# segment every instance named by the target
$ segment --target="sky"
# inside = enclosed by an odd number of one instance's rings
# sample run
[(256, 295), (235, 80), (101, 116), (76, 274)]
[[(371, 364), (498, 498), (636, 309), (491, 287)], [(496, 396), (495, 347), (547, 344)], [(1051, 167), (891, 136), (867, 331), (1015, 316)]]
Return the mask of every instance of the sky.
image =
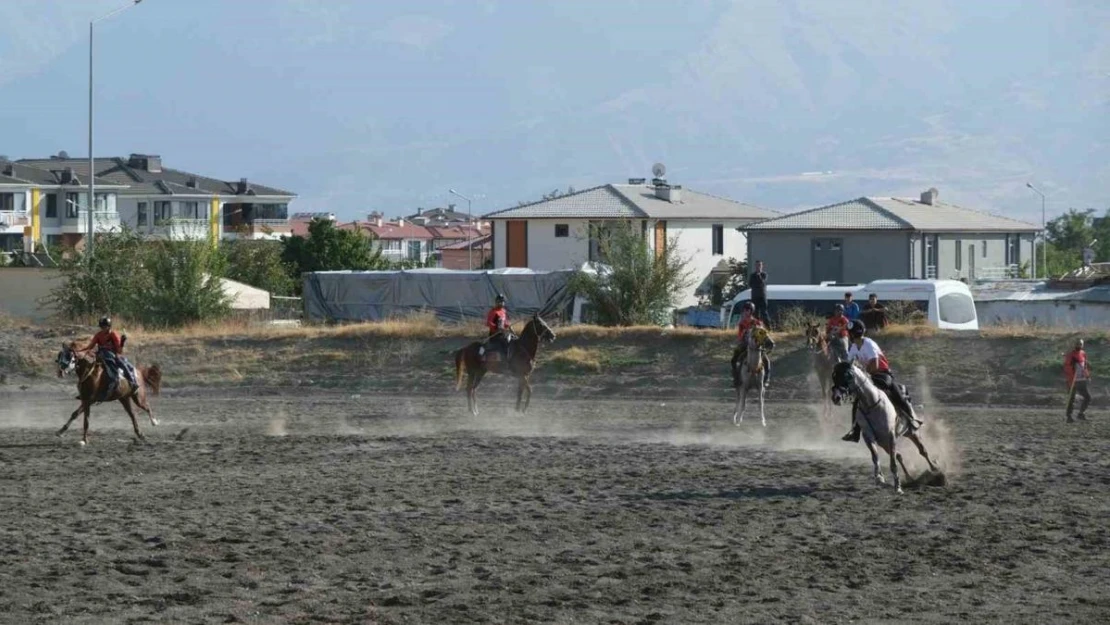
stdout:
[[(374, 209), (395, 216), (460, 200), (447, 193), (452, 188), (471, 197), (477, 215), (538, 198), (554, 189), (583, 188), (649, 175), (653, 162), (665, 163), (669, 182), (776, 210), (791, 211), (869, 195), (914, 196), (936, 186), (942, 200), (1039, 223), (1041, 199), (1024, 186), (1030, 181), (1046, 193), (1049, 218), (1069, 208), (1110, 207), (1110, 3), (1100, 0), (888, 0), (608, 0), (520, 1), (512, 0), (146, 0), (95, 27), (95, 150), (97, 156), (160, 153), (166, 166), (231, 180), (242, 177), (298, 193), (292, 211), (332, 211), (343, 219), (362, 218)], [(119, 0), (2, 0), (0, 9), (0, 154), (16, 158), (87, 154), (88, 21), (126, 3)]]

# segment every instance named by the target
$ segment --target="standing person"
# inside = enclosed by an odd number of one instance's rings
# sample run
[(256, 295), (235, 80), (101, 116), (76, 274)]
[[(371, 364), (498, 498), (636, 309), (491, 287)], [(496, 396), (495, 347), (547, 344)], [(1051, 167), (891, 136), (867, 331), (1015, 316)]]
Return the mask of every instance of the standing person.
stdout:
[(867, 302), (863, 307), (860, 316), (860, 320), (864, 322), (868, 328), (880, 329), (885, 327), (887, 323), (885, 306), (878, 302), (877, 294), (871, 293), (868, 298)]
[(770, 322), (768, 312), (767, 287), (767, 275), (764, 268), (764, 264), (762, 260), (757, 260), (755, 264), (755, 270), (751, 275), (749, 281), (749, 285), (751, 289), (751, 300), (755, 308), (755, 316), (761, 320), (766, 328), (770, 329)]
[(853, 294), (847, 291), (844, 295), (844, 312), (849, 321), (857, 321), (860, 317), (860, 309), (858, 304), (853, 301)]
[(1083, 339), (1077, 339), (1072, 350), (1065, 356), (1064, 365), (1064, 370), (1069, 386), (1069, 395), (1066, 408), (1066, 415), (1068, 424), (1074, 422), (1072, 415), (1075, 397), (1079, 395), (1083, 398), (1076, 417), (1080, 420), (1086, 420), (1085, 412), (1091, 400), (1089, 392), (1090, 369), (1084, 349), (1084, 343)]

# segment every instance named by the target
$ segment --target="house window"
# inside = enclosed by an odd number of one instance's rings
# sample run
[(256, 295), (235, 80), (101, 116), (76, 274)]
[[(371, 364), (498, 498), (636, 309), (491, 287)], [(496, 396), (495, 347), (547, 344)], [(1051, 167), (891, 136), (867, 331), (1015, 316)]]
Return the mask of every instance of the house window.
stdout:
[(14, 193), (0, 193), (0, 211), (14, 211)]
[(85, 207), (82, 201), (85, 196), (79, 193), (66, 193), (66, 204), (65, 217), (71, 219), (79, 217), (79, 211)]
[(956, 240), (955, 255), (955, 267), (956, 271), (962, 271), (962, 240)]
[(569, 236), (569, 224), (555, 224), (555, 238), (565, 238)]
[(392, 252), (397, 253), (401, 252), (402, 246), (400, 240), (383, 240), (382, 243), (382, 249), (387, 252)]
[(188, 202), (183, 202), (182, 205), (181, 217), (191, 219), (200, 219), (199, 208), (199, 203), (195, 201), (190, 201)]
[(408, 253), (407, 255), (408, 259), (416, 261), (421, 260), (421, 241), (417, 240), (410, 240), (408, 243)]
[(58, 194), (48, 194), (46, 197), (46, 218), (53, 219), (57, 219), (58, 199)]
[(168, 201), (156, 201), (154, 204), (154, 218), (156, 222), (172, 219), (172, 203)]
[(723, 225), (712, 225), (712, 255), (724, 255), (724, 230)]
[(987, 243), (989, 243), (985, 240), (981, 240), (981, 254), (983, 258), (986, 258), (988, 254), (987, 249)]
[(148, 226), (148, 202), (137, 202), (137, 226)]
[(1006, 235), (1006, 265), (1014, 265), (1018, 263), (1017, 250), (1017, 235)]

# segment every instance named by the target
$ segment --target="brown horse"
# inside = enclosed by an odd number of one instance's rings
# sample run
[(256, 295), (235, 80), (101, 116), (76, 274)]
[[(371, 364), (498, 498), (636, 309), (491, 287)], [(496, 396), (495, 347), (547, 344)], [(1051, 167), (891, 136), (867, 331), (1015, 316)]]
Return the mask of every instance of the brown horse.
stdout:
[(832, 375), (833, 369), (839, 360), (830, 348), (827, 338), (819, 323), (807, 322), (805, 331), (806, 345), (811, 357), (812, 365), (817, 376), (820, 388), (822, 403), (822, 419), (832, 415), (833, 407), (831, 399)]
[(517, 412), (525, 412), (530, 402), (531, 393), (530, 376), (534, 370), (536, 358), (540, 342), (554, 342), (556, 335), (540, 316), (534, 314), (521, 333), (519, 338), (512, 343), (508, 361), (500, 361), (501, 354), (494, 350), (487, 350), (484, 356), (478, 353), (486, 341), (476, 341), (460, 349), (455, 352), (456, 375), (456, 390), (461, 390), (464, 372), (466, 376), (468, 408), (472, 415), (477, 416), (476, 390), (486, 373), (503, 373), (515, 376), (518, 380), (518, 389), (516, 407)]
[(152, 427), (158, 424), (149, 405), (146, 392), (147, 387), (156, 395), (160, 392), (161, 370), (157, 364), (135, 370), (137, 386), (133, 388), (125, 377), (121, 375), (116, 389), (105, 397), (102, 392), (108, 387), (110, 380), (104, 366), (96, 356), (96, 350), (79, 350), (75, 342), (64, 346), (57, 358), (58, 376), (62, 377), (75, 369), (77, 376), (78, 399), (82, 402), (58, 432), (57, 436), (63, 435), (74, 420), (83, 412), (83, 431), (81, 446), (88, 443), (90, 409), (93, 404), (110, 401), (120, 401), (130, 418), (136, 438), (146, 440), (139, 429), (132, 402), (147, 413)]

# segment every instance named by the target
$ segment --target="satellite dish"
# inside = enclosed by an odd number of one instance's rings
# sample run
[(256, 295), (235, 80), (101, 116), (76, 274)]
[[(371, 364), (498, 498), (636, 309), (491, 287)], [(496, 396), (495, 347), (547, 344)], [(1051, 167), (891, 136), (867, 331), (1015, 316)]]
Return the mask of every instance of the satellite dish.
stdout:
[(660, 178), (665, 175), (666, 171), (665, 166), (661, 163), (657, 163), (653, 165), (652, 172), (655, 177)]

